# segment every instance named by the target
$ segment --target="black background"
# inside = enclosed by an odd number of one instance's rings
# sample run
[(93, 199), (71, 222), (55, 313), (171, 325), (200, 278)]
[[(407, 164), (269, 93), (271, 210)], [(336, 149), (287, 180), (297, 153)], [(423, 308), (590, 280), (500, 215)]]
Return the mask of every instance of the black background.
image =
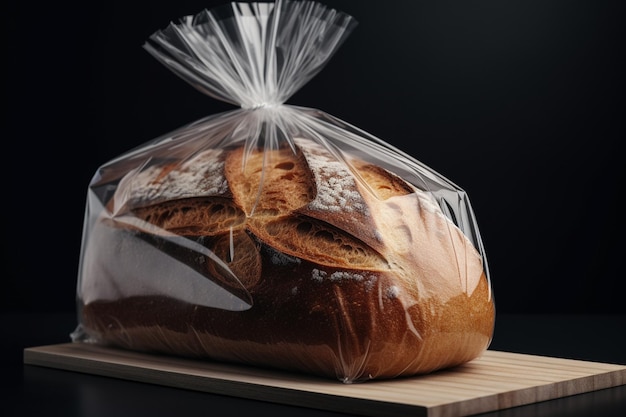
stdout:
[[(476, 213), (489, 262), (498, 311), (508, 313), (623, 313), (625, 219), (620, 198), (626, 184), (621, 144), (624, 139), (624, 5), (620, 0), (606, 0), (360, 1), (329, 0), (322, 2), (354, 16), (360, 23), (322, 72), (290, 99), (288, 103), (320, 109), (357, 126), (406, 151), (467, 190)], [(100, 165), (127, 150), (202, 117), (234, 107), (201, 94), (157, 62), (141, 47), (150, 34), (172, 21), (224, 1), (114, 1), (67, 4), (60, 2), (5, 2), (3, 9), (3, 200), (3, 286), (0, 303), (1, 311), (73, 312), (86, 193), (89, 182)]]

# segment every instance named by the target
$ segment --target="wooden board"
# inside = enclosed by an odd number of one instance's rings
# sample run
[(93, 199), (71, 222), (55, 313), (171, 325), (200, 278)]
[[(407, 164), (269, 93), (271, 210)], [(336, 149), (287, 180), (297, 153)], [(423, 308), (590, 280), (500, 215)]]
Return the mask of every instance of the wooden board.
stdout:
[(423, 376), (385, 381), (372, 381), (352, 384), (289, 373), (264, 370), (256, 368), (146, 354), (77, 343), (59, 344), (24, 349), (24, 363), (168, 386), (245, 398), (367, 416), (464, 416), (503, 409), (626, 384), (626, 366), (488, 350), (479, 358), (463, 366)]

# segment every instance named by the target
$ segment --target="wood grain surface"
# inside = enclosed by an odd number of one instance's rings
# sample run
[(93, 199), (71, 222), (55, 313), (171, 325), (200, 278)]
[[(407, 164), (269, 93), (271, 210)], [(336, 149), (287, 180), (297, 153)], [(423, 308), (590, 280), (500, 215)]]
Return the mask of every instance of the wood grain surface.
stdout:
[(383, 381), (372, 381), (350, 384), (303, 375), (244, 366), (148, 354), (79, 343), (60, 344), (25, 348), (24, 353), (24, 364), (41, 366), (212, 393), (366, 416), (411, 416), (446, 417), (465, 416), (539, 402), (626, 384), (626, 365), (610, 364), (489, 350), (479, 358), (462, 366), (422, 376)]

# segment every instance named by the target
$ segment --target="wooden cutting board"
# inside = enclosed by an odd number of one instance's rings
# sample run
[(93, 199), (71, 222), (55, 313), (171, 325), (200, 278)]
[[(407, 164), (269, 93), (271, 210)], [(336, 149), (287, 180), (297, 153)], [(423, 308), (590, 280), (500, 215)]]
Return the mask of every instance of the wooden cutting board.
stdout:
[(36, 365), (212, 393), (367, 416), (464, 416), (498, 410), (626, 384), (626, 365), (620, 365), (487, 350), (480, 358), (462, 366), (424, 376), (384, 381), (372, 381), (352, 384), (289, 373), (241, 366), (139, 353), (78, 343), (59, 344), (24, 349), (24, 364)]

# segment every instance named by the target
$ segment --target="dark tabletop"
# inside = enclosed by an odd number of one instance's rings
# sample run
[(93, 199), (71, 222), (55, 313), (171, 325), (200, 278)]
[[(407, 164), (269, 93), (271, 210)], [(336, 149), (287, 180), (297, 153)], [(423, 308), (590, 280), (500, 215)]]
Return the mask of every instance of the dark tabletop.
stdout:
[[(246, 416), (252, 413), (257, 416), (347, 416), (344, 414), (185, 390), (23, 364), (23, 348), (28, 347), (69, 342), (69, 334), (75, 327), (75, 315), (68, 313), (3, 313), (0, 318), (4, 336), (2, 363), (4, 385), (2, 407), (4, 416), (81, 416), (98, 417), (147, 416), (151, 417), (170, 416)], [(498, 315), (494, 339), (489, 349), (619, 364), (626, 364), (626, 315), (510, 315)], [(485, 414), (480, 416), (626, 416), (626, 385)]]

